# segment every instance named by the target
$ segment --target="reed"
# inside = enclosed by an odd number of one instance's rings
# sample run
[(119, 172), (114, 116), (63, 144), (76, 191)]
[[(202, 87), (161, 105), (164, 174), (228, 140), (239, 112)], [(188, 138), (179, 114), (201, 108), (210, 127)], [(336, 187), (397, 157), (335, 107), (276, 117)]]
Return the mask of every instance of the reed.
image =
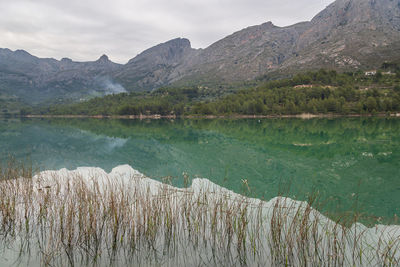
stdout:
[[(71, 266), (134, 266), (142, 265), (245, 266), (397, 266), (400, 262), (400, 232), (396, 226), (377, 226), (373, 229), (368, 229), (357, 222), (357, 216), (353, 217), (351, 223), (343, 224), (343, 217), (334, 222), (313, 209), (317, 200), (311, 196), (307, 202), (298, 202), (281, 196), (267, 202), (238, 195), (203, 180), (193, 180), (193, 186), (181, 189), (159, 183), (135, 174), (123, 179), (116, 176), (108, 176), (100, 172), (88, 172), (42, 173), (33, 177), (21, 178), (25, 171), (17, 170), (3, 170), (0, 179), (0, 242), (5, 250), (17, 250), (16, 257), (21, 261), (38, 260), (41, 266), (63, 266), (67, 263)], [(19, 165), (9, 165), (13, 168)]]

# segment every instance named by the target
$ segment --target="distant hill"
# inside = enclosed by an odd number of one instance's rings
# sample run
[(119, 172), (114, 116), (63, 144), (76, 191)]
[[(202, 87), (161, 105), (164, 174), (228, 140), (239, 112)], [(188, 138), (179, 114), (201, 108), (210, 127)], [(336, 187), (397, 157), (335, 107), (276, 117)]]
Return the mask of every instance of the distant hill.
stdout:
[(105, 55), (93, 62), (75, 62), (66, 58), (59, 61), (54, 59), (40, 59), (22, 50), (14, 51), (7, 49), (0, 49), (0, 94), (31, 104), (65, 102), (127, 91), (149, 91), (169, 84), (214, 85), (227, 84), (254, 79), (261, 76), (274, 77), (286, 76), (306, 70), (323, 68), (339, 70), (370, 69), (376, 68), (386, 61), (400, 62), (400, 0), (338, 0), (317, 15), (309, 22), (303, 22), (287, 27), (278, 27), (269, 22), (256, 26), (252, 26), (232, 34), (204, 49), (192, 49), (189, 40), (178, 38), (156, 46), (143, 52), (124, 65), (113, 63)]
[(4, 93), (18, 97), (24, 101), (30, 103), (39, 103), (50, 100), (54, 101), (67, 99), (76, 100), (89, 95), (101, 95), (110, 92), (116, 92), (118, 91), (112, 83), (109, 75), (121, 67), (120, 65), (109, 61), (108, 57), (104, 55), (94, 62), (75, 62), (67, 58), (58, 61), (54, 59), (44, 59), (33, 56), (27, 52), (22, 50), (12, 51), (8, 49), (0, 49), (0, 91)]

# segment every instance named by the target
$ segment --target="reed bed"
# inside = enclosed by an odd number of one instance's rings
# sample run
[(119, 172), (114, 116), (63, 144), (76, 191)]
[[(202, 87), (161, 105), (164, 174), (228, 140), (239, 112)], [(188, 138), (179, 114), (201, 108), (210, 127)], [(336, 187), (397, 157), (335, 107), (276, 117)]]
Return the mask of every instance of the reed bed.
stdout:
[(21, 178), (3, 175), (0, 185), (0, 241), (4, 258), (6, 254), (14, 265), (37, 264), (43, 266), (172, 266), (400, 266), (400, 229), (396, 226), (378, 226), (369, 229), (353, 220), (351, 227), (345, 227), (342, 220), (332, 221), (312, 208), (312, 199), (307, 203), (279, 197), (266, 202), (241, 196), (218, 186), (205, 179), (193, 179), (191, 187), (181, 189), (149, 179), (127, 166), (120, 166), (108, 174), (97, 168), (81, 168), (75, 171), (61, 170), (57, 172), (45, 171), (33, 177)]

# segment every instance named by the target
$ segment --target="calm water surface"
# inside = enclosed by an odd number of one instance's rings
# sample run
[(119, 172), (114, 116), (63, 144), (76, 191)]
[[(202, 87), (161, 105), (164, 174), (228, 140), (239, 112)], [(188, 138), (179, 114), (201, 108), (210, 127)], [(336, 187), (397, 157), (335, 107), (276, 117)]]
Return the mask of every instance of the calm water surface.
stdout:
[[(109, 171), (117, 165), (126, 164), (155, 179), (171, 178), (174, 185), (183, 186), (182, 176), (184, 172), (193, 177), (205, 177), (220, 185), (241, 193), (268, 200), (283, 192), (294, 198), (302, 200), (306, 199), (308, 194), (317, 192), (322, 200), (326, 200), (322, 209), (332, 211), (346, 211), (355, 209), (377, 217), (391, 218), (400, 213), (400, 120), (380, 118), (343, 118), (341, 119), (319, 119), (307, 120), (291, 119), (239, 120), (150, 120), (146, 121), (132, 120), (58, 119), (0, 120), (0, 158), (4, 163), (11, 154), (22, 160), (30, 158), (34, 166), (45, 169), (75, 168), (81, 166), (97, 166)], [(242, 183), (247, 180), (249, 188)]]

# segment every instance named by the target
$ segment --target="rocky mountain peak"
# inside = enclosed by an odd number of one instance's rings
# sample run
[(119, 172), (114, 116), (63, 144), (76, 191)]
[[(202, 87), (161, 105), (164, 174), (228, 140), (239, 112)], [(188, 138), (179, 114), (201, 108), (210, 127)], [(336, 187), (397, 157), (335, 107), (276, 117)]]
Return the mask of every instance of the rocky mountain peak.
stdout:
[(163, 44), (172, 47), (187, 48), (191, 48), (191, 45), (190, 40), (189, 40), (185, 38), (177, 38), (173, 39)]
[[(160, 86), (168, 83), (177, 75), (175, 71), (178, 68), (182, 68), (182, 65), (187, 64), (188, 59), (192, 57), (196, 52), (197, 50), (193, 49), (189, 40), (184, 38), (176, 38), (148, 49), (129, 61), (124, 67), (123, 71), (122, 71), (116, 75), (117, 80), (121, 80), (130, 81), (124, 85), (128, 88), (133, 88), (130, 90), (151, 90)], [(129, 84), (131, 80), (133, 83)]]
[(31, 55), (31, 54), (24, 50), (17, 50), (13, 52), (12, 55), (14, 58), (23, 61), (29, 61), (27, 62), (37, 59), (36, 57)]
[(106, 55), (104, 54), (96, 61), (102, 63), (107, 63), (112, 62), (108, 59), (110, 58)]
[[(356, 42), (360, 44), (374, 43), (370, 37), (377, 38), (377, 42), (383, 45), (388, 42), (387, 38), (392, 39), (396, 38), (400, 29), (400, 15), (399, 0), (337, 0), (318, 14), (312, 19), (310, 28), (303, 34), (298, 42), (298, 50), (304, 49), (314, 43), (325, 44), (337, 42), (340, 38), (344, 42)], [(381, 34), (380, 38), (376, 37)], [(371, 32), (377, 32), (374, 34)]]
[(72, 59), (68, 58), (63, 58), (62, 57), (61, 62), (66, 63), (71, 63), (72, 61)]
[(32, 55), (27, 52), (27, 51), (20, 49), (19, 49), (15, 51), (15, 54), (20, 55), (30, 56)]
[(274, 28), (278, 26), (274, 25), (272, 21), (268, 21), (268, 22), (261, 24), (261, 27), (268, 29)]
[(177, 38), (155, 46), (143, 52), (136, 57), (130, 60), (127, 64), (134, 64), (140, 62), (146, 61), (150, 64), (158, 64), (169, 65), (174, 64), (180, 61), (184, 56), (188, 52), (192, 50), (190, 40), (183, 38)]
[(394, 17), (398, 17), (400, 14), (400, 0), (337, 0), (314, 17), (312, 21), (314, 23), (320, 23), (324, 21), (333, 23), (332, 27), (337, 26), (343, 26), (352, 23), (379, 23), (386, 19), (393, 21)]

